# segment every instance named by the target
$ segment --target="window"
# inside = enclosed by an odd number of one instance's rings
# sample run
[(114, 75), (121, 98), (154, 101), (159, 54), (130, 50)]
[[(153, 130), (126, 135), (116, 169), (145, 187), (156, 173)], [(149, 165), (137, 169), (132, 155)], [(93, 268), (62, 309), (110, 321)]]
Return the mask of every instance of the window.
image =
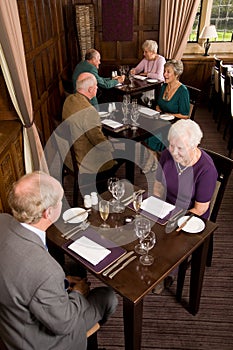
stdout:
[(217, 41), (225, 41), (223, 42), (229, 41), (227, 42), (232, 41), (233, 16), (233, 0), (214, 0), (213, 2), (210, 21), (210, 24), (214, 24), (216, 27), (217, 32), (219, 37), (215, 40)]
[[(200, 29), (200, 25), (201, 21), (207, 25), (211, 24), (215, 25), (217, 30), (218, 36), (215, 41), (220, 42), (231, 42), (233, 39), (233, 30), (232, 32), (233, 24), (233, 0), (213, 0), (212, 3), (209, 1), (201, 0), (198, 8), (196, 16), (190, 36), (188, 42), (194, 43), (199, 41), (198, 40)], [(207, 13), (210, 12), (209, 18), (207, 18)], [(206, 6), (202, 5), (206, 2)]]
[(192, 29), (192, 30), (189, 36), (188, 42), (197, 42), (198, 40), (200, 24), (201, 10), (202, 5), (202, 1), (200, 1), (196, 15)]

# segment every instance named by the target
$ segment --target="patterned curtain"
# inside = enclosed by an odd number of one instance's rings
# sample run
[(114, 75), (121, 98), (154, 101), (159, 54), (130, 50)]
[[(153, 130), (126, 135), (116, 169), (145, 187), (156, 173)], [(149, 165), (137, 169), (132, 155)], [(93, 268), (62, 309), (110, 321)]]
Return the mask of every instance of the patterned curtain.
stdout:
[(82, 60), (84, 60), (87, 49), (94, 48), (94, 24), (95, 26), (94, 19), (94, 7), (91, 3), (90, 5), (77, 5), (75, 6), (76, 12), (76, 28), (77, 26), (78, 39), (80, 47), (81, 52)]

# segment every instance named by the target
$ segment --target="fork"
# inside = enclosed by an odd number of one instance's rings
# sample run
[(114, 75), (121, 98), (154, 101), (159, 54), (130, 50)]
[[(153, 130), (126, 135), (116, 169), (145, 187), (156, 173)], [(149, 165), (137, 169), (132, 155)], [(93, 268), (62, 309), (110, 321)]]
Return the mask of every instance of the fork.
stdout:
[(65, 240), (66, 238), (67, 240), (74, 236), (76, 234), (81, 231), (83, 231), (89, 227), (90, 223), (89, 221), (84, 221), (79, 227), (78, 229), (71, 233), (65, 236)]

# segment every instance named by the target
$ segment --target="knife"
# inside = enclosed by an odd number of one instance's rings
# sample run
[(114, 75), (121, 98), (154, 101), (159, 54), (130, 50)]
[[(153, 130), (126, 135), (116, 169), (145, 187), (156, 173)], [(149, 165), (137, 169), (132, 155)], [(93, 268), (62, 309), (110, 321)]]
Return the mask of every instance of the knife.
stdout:
[(111, 279), (120, 271), (124, 268), (135, 259), (138, 257), (135, 255), (133, 256), (128, 260), (124, 263), (122, 263), (124, 264), (112, 273), (109, 275), (110, 280)]
[(176, 229), (176, 233), (177, 232), (181, 231), (188, 222), (195, 214), (193, 213), (179, 226), (180, 227)]
[(108, 274), (109, 273), (125, 260), (129, 257), (135, 252), (133, 251), (131, 251), (127, 253), (122, 257), (115, 263), (111, 266), (106, 269), (102, 274), (104, 275), (102, 276), (107, 276)]

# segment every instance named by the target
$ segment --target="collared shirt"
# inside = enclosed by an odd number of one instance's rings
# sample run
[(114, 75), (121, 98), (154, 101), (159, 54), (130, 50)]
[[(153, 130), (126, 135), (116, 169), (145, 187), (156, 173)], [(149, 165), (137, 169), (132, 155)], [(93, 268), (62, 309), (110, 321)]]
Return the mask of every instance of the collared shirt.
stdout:
[(33, 226), (26, 223), (19, 223), (23, 226), (27, 229), (28, 229), (35, 233), (42, 241), (47, 250), (48, 250), (46, 243), (46, 235), (45, 231), (43, 231)]

